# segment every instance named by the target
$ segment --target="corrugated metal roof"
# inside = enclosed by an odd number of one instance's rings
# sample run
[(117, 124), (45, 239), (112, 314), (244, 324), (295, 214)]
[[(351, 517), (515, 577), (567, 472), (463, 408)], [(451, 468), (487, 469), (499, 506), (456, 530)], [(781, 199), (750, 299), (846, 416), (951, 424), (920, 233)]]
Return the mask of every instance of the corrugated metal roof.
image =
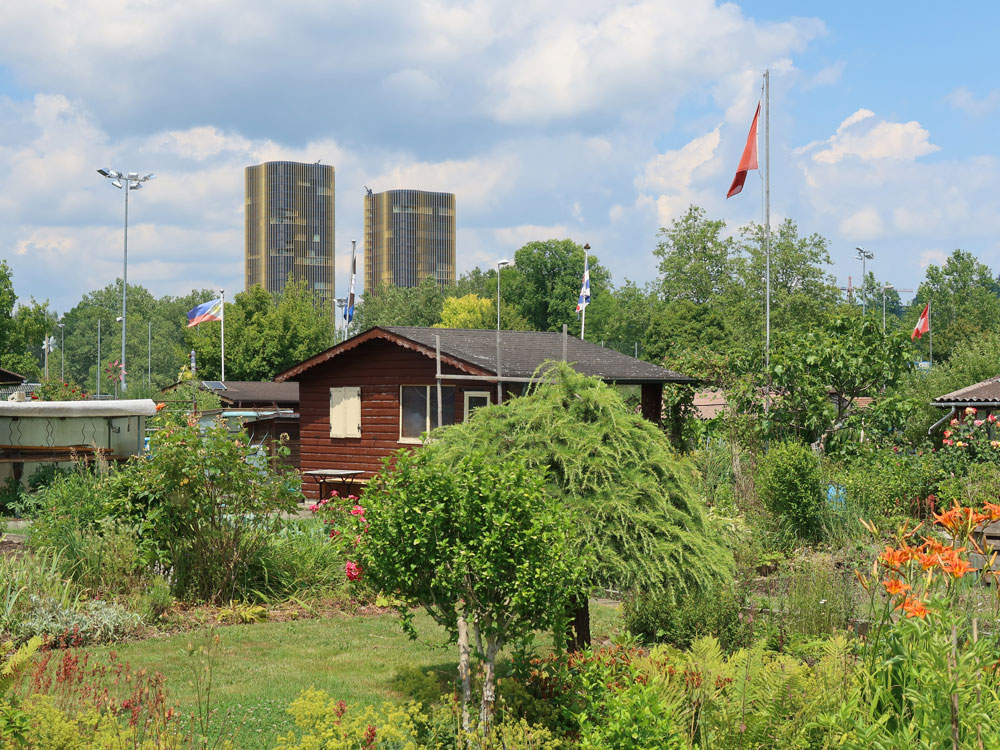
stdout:
[[(374, 338), (393, 340), (403, 339), (419, 346), (428, 356), (433, 356), (436, 336), (440, 337), (442, 358), (466, 363), (484, 374), (496, 374), (497, 334), (496, 330), (485, 330), (403, 327), (387, 327), (372, 329), (303, 362), (278, 375), (276, 381), (288, 380), (342, 352), (351, 350), (360, 342)], [(580, 373), (622, 383), (689, 382), (695, 379), (568, 335), (565, 339), (567, 360)], [(560, 332), (500, 331), (500, 364), (502, 376), (530, 378), (544, 361), (562, 359), (564, 338)]]
[(938, 397), (931, 403), (943, 403), (960, 402), (964, 403), (993, 402), (1000, 402), (1000, 376), (991, 378)]

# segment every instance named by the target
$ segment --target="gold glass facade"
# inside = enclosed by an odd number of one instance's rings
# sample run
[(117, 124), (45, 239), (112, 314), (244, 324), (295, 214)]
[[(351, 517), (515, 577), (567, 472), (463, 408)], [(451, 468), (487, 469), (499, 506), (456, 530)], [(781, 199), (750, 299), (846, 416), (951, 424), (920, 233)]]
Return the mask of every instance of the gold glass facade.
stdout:
[(456, 226), (454, 194), (413, 190), (392, 190), (364, 196), (365, 274), (365, 291), (374, 291), (380, 283), (404, 287), (416, 287), (428, 276), (435, 278), (440, 286), (454, 284), (456, 277)]
[(245, 283), (247, 289), (258, 284), (273, 294), (282, 291), (290, 273), (294, 280), (306, 282), (308, 288), (332, 307), (335, 277), (334, 266), (335, 230), (334, 199), (335, 173), (334, 166), (281, 161), (265, 163), (245, 168)]

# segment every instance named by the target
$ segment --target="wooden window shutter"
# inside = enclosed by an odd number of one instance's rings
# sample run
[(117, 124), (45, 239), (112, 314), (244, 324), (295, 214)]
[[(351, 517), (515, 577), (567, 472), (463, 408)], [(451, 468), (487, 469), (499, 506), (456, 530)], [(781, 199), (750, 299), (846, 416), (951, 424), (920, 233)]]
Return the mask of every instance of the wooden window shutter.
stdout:
[(330, 388), (330, 438), (361, 438), (361, 396), (359, 387)]

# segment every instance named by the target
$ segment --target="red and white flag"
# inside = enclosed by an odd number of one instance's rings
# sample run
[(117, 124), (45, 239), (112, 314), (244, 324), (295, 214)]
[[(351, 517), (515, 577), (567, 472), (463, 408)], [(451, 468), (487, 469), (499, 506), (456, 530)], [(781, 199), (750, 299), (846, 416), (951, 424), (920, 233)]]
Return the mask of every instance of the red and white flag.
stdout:
[(761, 104), (758, 103), (744, 150), (739, 163), (737, 171), (727, 194), (727, 199), (741, 192), (745, 182), (748, 171), (758, 169), (757, 142), (757, 130)]
[(929, 302), (928, 302), (918, 320), (911, 336), (911, 340), (920, 339), (924, 333), (928, 333), (930, 329), (929, 318)]

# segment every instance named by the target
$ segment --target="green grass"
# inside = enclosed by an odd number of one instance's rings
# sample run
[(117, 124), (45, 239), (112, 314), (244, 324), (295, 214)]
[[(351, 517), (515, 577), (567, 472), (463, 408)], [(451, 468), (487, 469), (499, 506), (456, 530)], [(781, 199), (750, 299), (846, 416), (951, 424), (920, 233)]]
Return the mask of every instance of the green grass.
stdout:
[[(221, 641), (212, 666), (212, 706), (239, 728), (237, 746), (253, 750), (272, 747), (274, 738), (294, 727), (285, 708), (305, 688), (316, 687), (349, 704), (373, 704), (404, 698), (392, 690), (391, 679), (403, 665), (440, 669), (449, 675), (457, 673), (456, 648), (447, 642), (444, 631), (422, 612), (416, 616), (417, 642), (404, 635), (394, 614), (363, 616), (339, 615), (325, 619), (234, 626), (217, 629)], [(188, 633), (105, 648), (89, 649), (94, 654), (116, 651), (121, 659), (138, 668), (161, 672), (166, 678), (170, 697), (185, 713), (194, 709), (196, 698), (191, 672), (194, 661), (186, 653), (187, 645), (203, 643), (204, 634)], [(595, 642), (618, 630), (618, 614), (612, 606), (592, 605), (592, 626)], [(539, 638), (539, 648), (547, 648), (547, 639)]]

